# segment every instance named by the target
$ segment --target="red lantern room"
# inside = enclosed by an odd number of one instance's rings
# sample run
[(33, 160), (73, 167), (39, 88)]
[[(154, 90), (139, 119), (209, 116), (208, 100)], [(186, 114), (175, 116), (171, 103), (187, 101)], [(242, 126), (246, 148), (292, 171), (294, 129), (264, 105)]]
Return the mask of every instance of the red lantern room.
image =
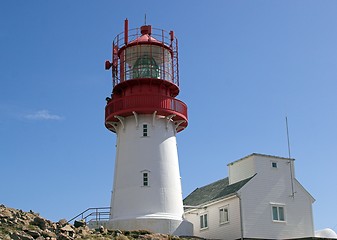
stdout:
[(118, 117), (126, 117), (135, 114), (152, 114), (167, 117), (175, 123), (177, 132), (181, 131), (187, 127), (188, 121), (186, 104), (175, 98), (179, 93), (178, 50), (178, 43), (173, 31), (167, 32), (163, 30), (154, 28), (150, 25), (146, 25), (133, 29), (128, 30), (128, 20), (125, 20), (125, 30), (122, 34), (117, 35), (113, 42), (112, 62), (106, 60), (105, 65), (106, 70), (112, 69), (113, 88), (111, 98), (107, 98), (107, 104), (105, 110), (105, 126), (110, 130), (114, 132), (118, 122)]

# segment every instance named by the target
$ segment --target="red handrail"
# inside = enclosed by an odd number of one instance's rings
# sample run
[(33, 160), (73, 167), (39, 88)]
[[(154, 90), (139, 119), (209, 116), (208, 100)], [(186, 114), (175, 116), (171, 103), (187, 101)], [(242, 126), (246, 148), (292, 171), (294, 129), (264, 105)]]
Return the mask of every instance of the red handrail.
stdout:
[(132, 115), (132, 111), (142, 110), (143, 109), (157, 111), (159, 112), (164, 111), (175, 112), (183, 116), (187, 121), (187, 105), (181, 101), (172, 97), (165, 96), (159, 95), (134, 95), (130, 96), (126, 96), (120, 99), (112, 100), (109, 101), (106, 107), (106, 118), (119, 112), (128, 112)]
[[(126, 61), (123, 56), (118, 56), (118, 51), (122, 48), (127, 47), (129, 43), (135, 40), (141, 36), (140, 28), (135, 28), (122, 33), (118, 34), (115, 38), (113, 42), (113, 54), (112, 58), (113, 60), (111, 64), (112, 68), (113, 87), (124, 81), (128, 80), (133, 79), (132, 71), (126, 67)], [(172, 31), (172, 33), (161, 29), (152, 28), (152, 32), (151, 36), (158, 40), (158, 44), (162, 44), (163, 50), (166, 48), (170, 49), (171, 53), (171, 60), (166, 59), (171, 65), (169, 68), (165, 67), (164, 64), (159, 63), (159, 70), (158, 68), (159, 75), (159, 79), (166, 81), (171, 82), (178, 86), (179, 86), (178, 59), (178, 42)], [(165, 59), (165, 55), (164, 50), (161, 57)]]

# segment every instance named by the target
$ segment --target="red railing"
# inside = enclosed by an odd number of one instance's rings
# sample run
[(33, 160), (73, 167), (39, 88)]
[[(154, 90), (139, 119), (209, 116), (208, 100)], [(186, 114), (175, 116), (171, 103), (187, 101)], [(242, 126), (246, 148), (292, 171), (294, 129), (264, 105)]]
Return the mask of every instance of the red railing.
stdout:
[(107, 104), (105, 111), (106, 120), (112, 120), (115, 115), (119, 115), (123, 116), (132, 115), (132, 111), (139, 113), (152, 113), (156, 110), (158, 114), (165, 114), (163, 113), (172, 114), (176, 114), (178, 118), (187, 121), (187, 108), (186, 104), (179, 100), (171, 97), (158, 95), (134, 95), (132, 96), (127, 96), (120, 99), (114, 100), (110, 100)]
[[(157, 40), (163, 47), (163, 51), (161, 54), (164, 56), (156, 56), (162, 58), (162, 60), (166, 58), (164, 48), (170, 49), (171, 54), (170, 59), (166, 59), (168, 63), (157, 63), (159, 68), (159, 78), (163, 80), (171, 82), (178, 86), (179, 86), (178, 54), (178, 41), (176, 37), (170, 32), (160, 29), (156, 28), (152, 28), (151, 36)], [(112, 60), (112, 69), (113, 87), (124, 81), (128, 80), (133, 79), (133, 75), (131, 70), (128, 67), (125, 60), (118, 56), (118, 53), (121, 48), (126, 47), (130, 43), (134, 41), (141, 36), (142, 36), (140, 28), (136, 28), (128, 30), (127, 35), (128, 33), (127, 40), (125, 40), (125, 32), (118, 34), (115, 38), (113, 42)], [(151, 47), (151, 44), (147, 45)], [(171, 65), (168, 67), (167, 65)]]

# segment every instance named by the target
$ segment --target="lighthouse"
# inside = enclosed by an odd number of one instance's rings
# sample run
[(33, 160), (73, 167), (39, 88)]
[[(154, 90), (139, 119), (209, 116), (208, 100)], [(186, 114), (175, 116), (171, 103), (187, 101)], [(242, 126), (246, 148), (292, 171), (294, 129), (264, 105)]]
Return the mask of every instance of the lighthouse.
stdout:
[(104, 62), (106, 70), (111, 70), (113, 87), (111, 97), (108, 97), (105, 112), (105, 127), (117, 135), (116, 146), (116, 153), (109, 225), (113, 228), (125, 230), (145, 229), (155, 232), (180, 235), (192, 235), (192, 225), (183, 219), (183, 207), (181, 181), (179, 169), (176, 135), (187, 127), (188, 123), (187, 108), (186, 104), (176, 98), (179, 93), (178, 42), (173, 32), (154, 28), (150, 25), (146, 25), (130, 30), (126, 18), (123, 32), (115, 37), (112, 46), (112, 60)]

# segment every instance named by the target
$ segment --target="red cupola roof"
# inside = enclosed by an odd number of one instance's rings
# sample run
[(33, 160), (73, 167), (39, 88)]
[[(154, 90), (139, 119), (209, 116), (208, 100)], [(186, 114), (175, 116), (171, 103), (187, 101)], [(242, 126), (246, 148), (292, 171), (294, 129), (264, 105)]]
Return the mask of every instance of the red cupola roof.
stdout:
[[(145, 25), (140, 27), (140, 31), (141, 35), (130, 41), (128, 41), (130, 37), (126, 37), (127, 41), (125, 41), (125, 45), (120, 48), (118, 52), (118, 54), (119, 56), (121, 52), (127, 48), (136, 45), (155, 45), (161, 47), (163, 47), (168, 50), (172, 53), (172, 50), (170, 46), (165, 42), (163, 40), (161, 41), (152, 36), (152, 26), (150, 25)], [(157, 34), (157, 38), (161, 36)]]
[(140, 44), (147, 43), (145, 44), (153, 43), (162, 44), (162, 43), (150, 35), (149, 34), (145, 34), (143, 35), (142, 35), (136, 39), (132, 41), (129, 44), (131, 45), (136, 44)]

